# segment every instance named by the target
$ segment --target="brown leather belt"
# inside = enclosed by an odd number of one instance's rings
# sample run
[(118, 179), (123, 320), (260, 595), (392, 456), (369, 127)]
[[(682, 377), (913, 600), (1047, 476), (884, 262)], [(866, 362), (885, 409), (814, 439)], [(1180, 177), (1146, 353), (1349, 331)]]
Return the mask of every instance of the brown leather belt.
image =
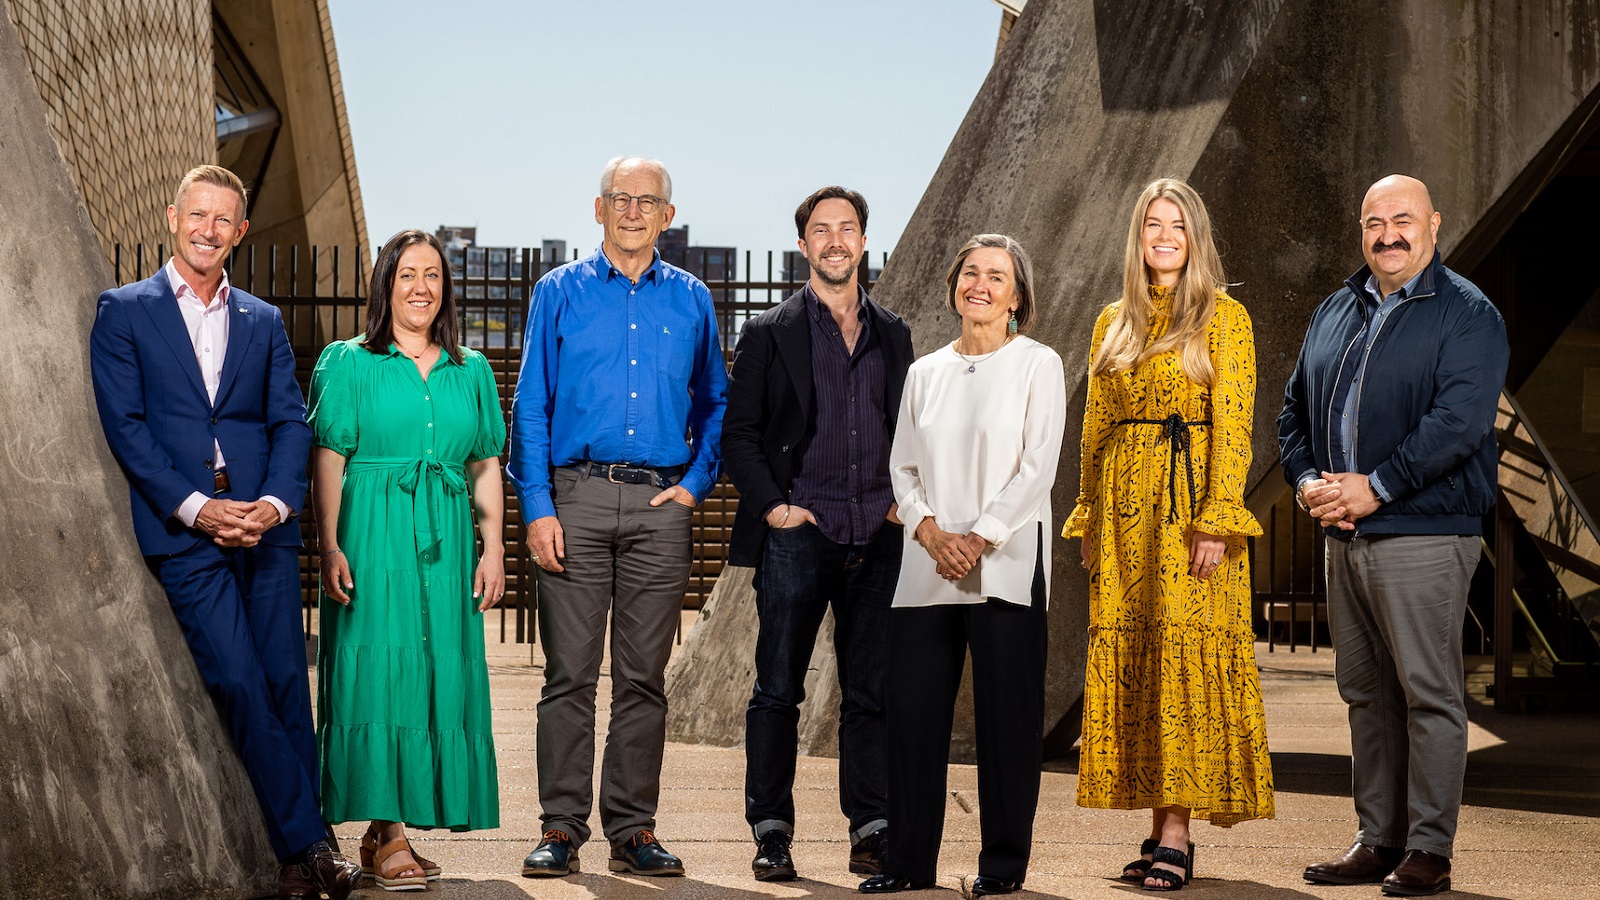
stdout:
[(214, 495), (221, 495), (231, 490), (231, 485), (228, 474), (225, 469), (219, 469), (214, 472)]

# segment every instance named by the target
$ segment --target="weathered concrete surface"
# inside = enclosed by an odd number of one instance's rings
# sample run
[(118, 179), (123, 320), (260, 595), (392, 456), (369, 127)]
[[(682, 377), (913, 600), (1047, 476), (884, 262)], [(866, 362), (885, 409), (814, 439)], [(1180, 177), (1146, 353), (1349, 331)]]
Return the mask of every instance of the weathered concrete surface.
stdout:
[[(669, 740), (687, 743), (738, 744), (743, 742), (746, 706), (754, 683), (754, 640), (758, 628), (752, 568), (725, 567), (668, 674), (666, 689), (669, 706)], [(799, 753), (810, 756), (834, 756), (838, 754), (837, 713), (840, 697), (835, 656), (832, 652), (833, 622), (831, 612), (824, 617), (806, 679), (806, 696), (799, 723)], [(735, 635), (749, 639), (740, 647), (747, 652), (725, 652), (704, 642), (722, 640)]]
[(240, 898), (268, 893), (273, 860), (254, 798), (162, 595), (142, 563), (129, 526), (125, 483), (103, 442), (95, 415), (87, 364), (87, 338), (94, 311), (92, 298), (111, 282), (104, 256), (49, 129), (11, 21), (0, 14), (0, 220), (0, 335), (9, 351), (0, 357), (0, 628), (0, 898)]
[[(919, 351), (927, 352), (958, 334), (943, 301), (945, 269), (955, 249), (973, 232), (1002, 231), (1018, 237), (1033, 254), (1042, 309), (1035, 336), (1055, 347), (1065, 360), (1073, 393), (1054, 506), (1063, 519), (1076, 496), (1081, 415), (1089, 336), (1098, 311), (1117, 296), (1130, 206), (1145, 182), (1166, 175), (1188, 178), (1208, 201), (1235, 293), (1254, 316), (1259, 373), (1251, 486), (1261, 507), (1278, 494), (1274, 418), (1311, 309), (1361, 263), (1355, 219), (1365, 186), (1392, 171), (1406, 171), (1427, 181), (1444, 219), (1440, 242), (1450, 264), (1469, 269), (1508, 221), (1495, 204), (1526, 189), (1531, 167), (1595, 89), (1600, 73), (1600, 13), (1589, 3), (1505, 4), (1482, 0), (1448, 4), (1411, 0), (1377, 6), (1349, 0), (1201, 0), (1192, 3), (1032, 0), (1018, 20), (875, 288), (875, 297), (910, 320)], [(1057, 748), (1076, 734), (1085, 641), (1087, 587), (1071, 544), (1056, 544), (1047, 711)], [(754, 633), (724, 631), (710, 619), (696, 652), (749, 656)], [(722, 684), (704, 683), (694, 695), (699, 704), (733, 703)], [(957, 748), (970, 738), (970, 710), (957, 727)], [(734, 743), (742, 732), (704, 739)]]

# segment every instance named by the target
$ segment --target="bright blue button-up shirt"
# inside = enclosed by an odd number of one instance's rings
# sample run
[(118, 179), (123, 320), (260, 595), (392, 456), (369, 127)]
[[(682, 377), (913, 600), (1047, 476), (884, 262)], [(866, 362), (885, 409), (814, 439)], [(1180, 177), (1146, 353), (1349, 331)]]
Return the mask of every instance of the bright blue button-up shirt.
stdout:
[(653, 467), (690, 466), (680, 484), (702, 502), (718, 479), (721, 455), (720, 440), (728, 380), (713, 303), (706, 285), (688, 273), (656, 258), (634, 284), (599, 251), (547, 273), (534, 287), (523, 344), (523, 356), (513, 406), (509, 473), (517, 490), (525, 522), (556, 514), (550, 495), (550, 469), (585, 461)]

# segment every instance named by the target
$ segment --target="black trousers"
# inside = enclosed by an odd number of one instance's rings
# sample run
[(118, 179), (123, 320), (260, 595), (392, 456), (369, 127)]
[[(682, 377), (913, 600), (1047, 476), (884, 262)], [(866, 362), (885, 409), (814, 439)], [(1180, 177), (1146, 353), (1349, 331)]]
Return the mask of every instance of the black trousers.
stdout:
[(1044, 682), (1047, 640), (1043, 566), (1037, 564), (1029, 608), (991, 598), (981, 604), (894, 608), (890, 614), (890, 658), (887, 704), (889, 767), (889, 843), (885, 871), (911, 880), (935, 880), (946, 806), (948, 758), (955, 703), (968, 650), (972, 657), (981, 842), (977, 872), (1007, 881), (1023, 881), (1030, 856), (1033, 824), (1038, 801), (1042, 757)]

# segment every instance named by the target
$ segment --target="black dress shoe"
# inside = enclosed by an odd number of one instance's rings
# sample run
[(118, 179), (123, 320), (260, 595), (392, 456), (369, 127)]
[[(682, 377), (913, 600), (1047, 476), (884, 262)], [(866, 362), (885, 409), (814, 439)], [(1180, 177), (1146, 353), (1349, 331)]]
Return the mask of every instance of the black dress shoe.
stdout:
[(973, 881), (970, 886), (970, 894), (974, 897), (1013, 893), (1021, 889), (1023, 881), (1007, 881), (997, 878), (980, 874)]
[(849, 870), (852, 874), (877, 875), (883, 871), (883, 861), (887, 846), (887, 826), (877, 830), (858, 841), (852, 844), (850, 857)]
[(542, 834), (541, 842), (524, 860), (522, 871), (523, 877), (560, 877), (579, 871), (579, 859), (576, 848), (568, 834), (562, 831), (551, 829)]
[(757, 841), (757, 852), (752, 862), (752, 868), (755, 879), (759, 881), (790, 881), (797, 877), (791, 854), (792, 836), (782, 831), (772, 830), (763, 834)]
[(1385, 895), (1418, 896), (1436, 894), (1450, 889), (1451, 862), (1449, 858), (1422, 850), (1408, 849), (1397, 867), (1383, 880), (1381, 890)]
[(613, 872), (626, 872), (643, 876), (680, 876), (684, 874), (683, 862), (665, 849), (650, 830), (646, 829), (637, 832), (623, 844), (613, 847), (608, 869)]
[(356, 886), (361, 876), (360, 866), (346, 860), (326, 842), (320, 841), (307, 849), (300, 860), (280, 866), (278, 897), (282, 900), (316, 900), (324, 897), (328, 900), (345, 900)]
[(858, 889), (860, 893), (870, 894), (883, 893), (892, 893), (910, 890), (925, 890), (935, 887), (935, 882), (931, 880), (925, 881), (909, 879), (890, 874), (878, 874), (862, 882)]
[(1305, 869), (1303, 877), (1307, 882), (1330, 884), (1361, 884), (1382, 882), (1400, 862), (1404, 852), (1401, 848), (1383, 847), (1364, 844), (1357, 841), (1339, 858), (1311, 865)]

